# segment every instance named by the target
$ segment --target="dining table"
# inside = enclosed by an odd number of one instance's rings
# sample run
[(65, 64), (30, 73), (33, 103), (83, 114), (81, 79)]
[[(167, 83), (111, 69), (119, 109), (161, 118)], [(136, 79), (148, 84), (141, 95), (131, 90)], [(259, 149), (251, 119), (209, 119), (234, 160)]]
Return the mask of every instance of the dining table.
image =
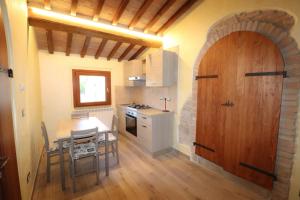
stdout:
[[(98, 133), (101, 134), (105, 134), (105, 161), (107, 166), (109, 166), (108, 161), (109, 163), (108, 152), (108, 144), (107, 140), (108, 136), (108, 132), (110, 131), (110, 128), (97, 118), (95, 117), (87, 117), (89, 118), (73, 119), (67, 119), (59, 121), (58, 125), (57, 130), (55, 133), (55, 140), (58, 144), (59, 152), (60, 174), (61, 178), (61, 184), (62, 190), (65, 190), (65, 177), (64, 156), (64, 150), (63, 146), (64, 142), (70, 142), (71, 136), (71, 131), (80, 131), (89, 129), (98, 128)], [(106, 176), (110, 175), (109, 174), (109, 167), (106, 167)]]

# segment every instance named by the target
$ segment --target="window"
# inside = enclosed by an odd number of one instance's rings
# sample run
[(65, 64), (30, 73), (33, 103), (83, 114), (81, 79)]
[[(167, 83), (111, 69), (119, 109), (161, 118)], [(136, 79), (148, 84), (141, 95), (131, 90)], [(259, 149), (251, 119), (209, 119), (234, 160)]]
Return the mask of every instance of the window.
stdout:
[(111, 105), (111, 76), (110, 72), (104, 71), (81, 70), (77, 70), (73, 69), (73, 93), (74, 107), (94, 106), (105, 105)]

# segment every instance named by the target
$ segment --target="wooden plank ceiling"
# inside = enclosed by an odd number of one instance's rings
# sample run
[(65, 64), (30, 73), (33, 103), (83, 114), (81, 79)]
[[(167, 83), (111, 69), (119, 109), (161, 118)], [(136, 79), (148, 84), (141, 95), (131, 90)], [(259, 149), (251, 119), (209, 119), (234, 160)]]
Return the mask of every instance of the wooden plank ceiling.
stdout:
[[(28, 0), (28, 7), (34, 7), (41, 8), (92, 20), (115, 25), (148, 33), (160, 35), (164, 33), (174, 22), (192, 7), (196, 2), (200, 2), (200, 0)], [(97, 60), (100, 56), (109, 59), (118, 59), (118, 61), (136, 59), (145, 49), (155, 46), (145, 43), (131, 42), (125, 41), (120, 36), (107, 38), (101, 37), (101, 34), (90, 34), (85, 31), (73, 31), (68, 27), (56, 29), (54, 25), (42, 23), (29, 18), (29, 24), (35, 27), (35, 30), (39, 49), (48, 50), (49, 53), (60, 52), (64, 52), (68, 56), (71, 54), (78, 54), (82, 57), (89, 55), (94, 56)]]

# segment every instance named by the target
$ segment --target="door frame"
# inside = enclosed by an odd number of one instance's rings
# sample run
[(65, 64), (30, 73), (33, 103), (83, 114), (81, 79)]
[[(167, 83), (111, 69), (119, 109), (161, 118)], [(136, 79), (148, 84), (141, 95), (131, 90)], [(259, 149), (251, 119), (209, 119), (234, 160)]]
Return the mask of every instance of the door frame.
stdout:
[[(15, 68), (13, 67), (14, 59), (12, 46), (11, 29), (8, 14), (7, 5), (5, 0), (4, 1), (0, 1), (1, 13), (4, 27), (6, 40), (7, 54), (8, 64), (8, 68), (13, 70)], [(11, 79), (10, 82), (11, 107), (12, 120), (13, 130), (14, 146), (15, 150), (17, 174), (16, 174), (18, 178), (18, 182), (16, 187), (18, 187), (14, 192), (19, 193), (15, 195), (19, 197), (20, 200), (22, 198), (21, 195), (20, 178), (19, 173), (18, 158), (16, 140), (17, 140), (16, 133), (17, 128), (16, 121), (16, 108), (15, 103), (14, 88), (13, 90), (14, 86), (15, 83), (13, 79)]]

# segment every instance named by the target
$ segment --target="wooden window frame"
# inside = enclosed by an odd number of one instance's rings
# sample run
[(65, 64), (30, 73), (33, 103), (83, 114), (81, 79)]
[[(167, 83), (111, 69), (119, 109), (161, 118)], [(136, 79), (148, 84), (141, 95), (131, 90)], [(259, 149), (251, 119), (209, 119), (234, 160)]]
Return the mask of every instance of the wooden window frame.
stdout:
[[(86, 70), (77, 69), (74, 69), (72, 70), (73, 84), (73, 101), (74, 107), (81, 107), (98, 106), (111, 105), (111, 72), (107, 71)], [(80, 100), (80, 90), (79, 77), (80, 75), (95, 76), (103, 76), (105, 77), (106, 85), (106, 101), (102, 102), (95, 102), (81, 103)]]

